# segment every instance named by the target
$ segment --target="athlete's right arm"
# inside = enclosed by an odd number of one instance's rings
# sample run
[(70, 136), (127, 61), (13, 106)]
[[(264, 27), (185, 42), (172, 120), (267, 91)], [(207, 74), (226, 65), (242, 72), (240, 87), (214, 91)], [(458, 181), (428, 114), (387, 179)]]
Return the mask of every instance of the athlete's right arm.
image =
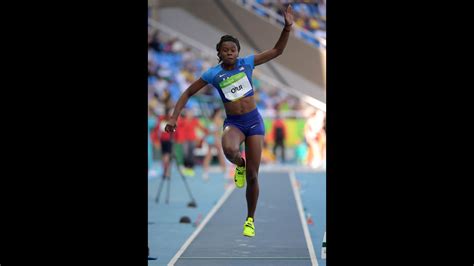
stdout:
[(189, 98), (205, 86), (207, 85), (207, 82), (200, 78), (199, 78), (190, 85), (182, 94), (178, 100), (174, 108), (174, 110), (172, 116), (165, 127), (165, 131), (169, 133), (174, 132), (176, 128), (176, 123), (177, 119), (183, 108), (186, 104)]

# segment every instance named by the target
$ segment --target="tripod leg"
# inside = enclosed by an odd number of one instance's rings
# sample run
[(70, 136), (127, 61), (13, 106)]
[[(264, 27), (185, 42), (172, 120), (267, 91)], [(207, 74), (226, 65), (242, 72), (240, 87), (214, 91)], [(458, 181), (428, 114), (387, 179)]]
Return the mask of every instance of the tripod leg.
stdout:
[(193, 202), (195, 201), (192, 195), (191, 191), (185, 178), (182, 176), (182, 179), (184, 183), (188, 193), (190, 197)]
[(163, 181), (164, 182), (166, 177), (163, 177), (161, 181), (160, 182), (157, 195), (156, 194), (155, 202), (158, 203), (159, 201), (160, 196), (162, 189), (163, 185)]
[[(181, 168), (180, 167), (179, 163), (173, 150), (170, 160), (173, 160), (174, 159), (176, 163), (177, 168), (180, 175), (180, 176), (184, 178), (184, 175)], [(171, 162), (170, 163), (171, 165)]]
[(192, 194), (190, 189), (187, 183), (186, 179), (184, 175), (179, 167), (179, 165), (178, 161), (174, 152), (172, 152), (171, 159), (176, 161), (176, 164), (178, 168), (178, 171), (184, 183), (188, 193), (191, 199), (191, 204), (192, 202), (194, 206), (195, 205), (195, 201)]
[(169, 202), (170, 186), (171, 177), (170, 179), (170, 177), (166, 177), (168, 182), (167, 186), (167, 190), (166, 203), (167, 205)]

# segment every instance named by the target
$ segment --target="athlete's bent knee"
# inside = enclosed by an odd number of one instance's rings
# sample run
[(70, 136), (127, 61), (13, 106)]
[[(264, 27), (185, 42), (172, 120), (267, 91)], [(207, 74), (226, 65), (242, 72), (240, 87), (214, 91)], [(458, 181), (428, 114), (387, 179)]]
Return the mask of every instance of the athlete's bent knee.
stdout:
[(237, 149), (231, 146), (224, 146), (223, 148), (224, 154), (229, 161), (233, 161), (237, 159), (239, 159), (239, 149)]

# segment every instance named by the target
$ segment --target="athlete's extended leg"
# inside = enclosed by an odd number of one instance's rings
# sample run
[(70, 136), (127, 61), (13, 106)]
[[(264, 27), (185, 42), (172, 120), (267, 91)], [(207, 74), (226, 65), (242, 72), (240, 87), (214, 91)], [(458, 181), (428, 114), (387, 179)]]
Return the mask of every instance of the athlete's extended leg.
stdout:
[(255, 236), (254, 216), (257, 204), (259, 193), (258, 174), (262, 151), (264, 138), (263, 135), (253, 135), (246, 138), (245, 145), (247, 162), (246, 163), (247, 183), (246, 198), (247, 200), (248, 216), (244, 224), (243, 233), (244, 236), (251, 237)]
[(248, 211), (248, 217), (254, 217), (255, 212), (259, 194), (258, 173), (260, 164), (263, 145), (264, 137), (263, 135), (253, 135), (246, 138), (245, 142), (246, 156), (246, 174), (247, 184), (246, 195)]

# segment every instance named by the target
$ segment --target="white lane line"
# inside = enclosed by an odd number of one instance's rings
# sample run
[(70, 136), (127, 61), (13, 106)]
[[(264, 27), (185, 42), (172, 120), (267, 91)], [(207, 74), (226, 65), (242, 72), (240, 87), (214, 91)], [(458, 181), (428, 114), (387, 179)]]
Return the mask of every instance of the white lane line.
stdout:
[(224, 195), (221, 197), (217, 203), (211, 210), (207, 215), (203, 221), (199, 224), (197, 228), (182, 246), (170, 261), (169, 260), (168, 266), (173, 266), (179, 258), (184, 252), (187, 248), (202, 230), (208, 222), (222, 205), (234, 190), (235, 189), (235, 185), (233, 185), (225, 191)]
[(317, 266), (318, 266), (318, 264), (315, 253), (314, 248), (309, 231), (306, 221), (304, 217), (304, 213), (301, 198), (299, 192), (297, 191), (296, 180), (295, 174), (294, 171), (289, 171), (289, 176), (292, 187), (300, 217), (300, 219), (303, 229), (306, 241), (312, 264), (312, 265)]

